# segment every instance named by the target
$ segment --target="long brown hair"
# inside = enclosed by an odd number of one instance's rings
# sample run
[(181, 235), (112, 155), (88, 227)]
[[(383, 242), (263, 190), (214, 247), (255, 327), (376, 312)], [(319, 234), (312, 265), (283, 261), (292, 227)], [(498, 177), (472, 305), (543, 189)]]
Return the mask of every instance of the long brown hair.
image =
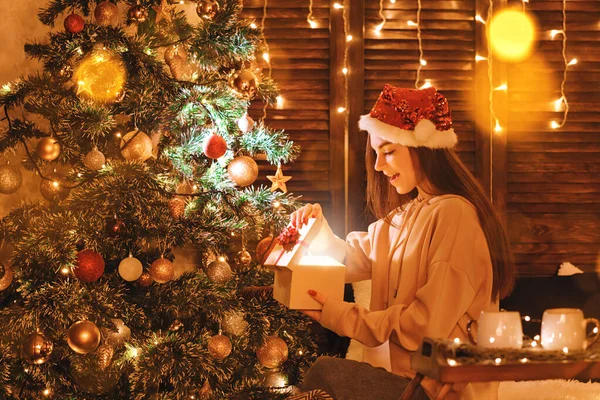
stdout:
[[(452, 149), (432, 149), (424, 147), (408, 147), (410, 156), (417, 175), (417, 181), (428, 180), (437, 195), (448, 194), (455, 194), (464, 197), (475, 207), (481, 226), (486, 238), (492, 262), (493, 272), (492, 300), (501, 299), (507, 296), (513, 288), (516, 274), (508, 237), (491, 203), (483, 189)], [(367, 177), (367, 208), (378, 218), (384, 218), (387, 222), (391, 223), (390, 211), (402, 206), (417, 196), (417, 188), (404, 195), (398, 194), (394, 187), (390, 185), (388, 179), (381, 173), (374, 170), (376, 155), (370, 144), (370, 140), (368, 136), (365, 156)]]

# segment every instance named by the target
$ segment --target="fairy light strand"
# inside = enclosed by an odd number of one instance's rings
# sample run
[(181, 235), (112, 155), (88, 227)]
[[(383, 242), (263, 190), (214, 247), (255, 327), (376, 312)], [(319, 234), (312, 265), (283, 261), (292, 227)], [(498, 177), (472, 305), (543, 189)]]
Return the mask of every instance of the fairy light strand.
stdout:
[[(343, 62), (344, 95), (344, 109), (345, 113), (344, 122), (344, 140), (345, 154), (349, 154), (349, 127), (348, 96), (349, 87), (348, 70), (348, 59), (350, 40), (348, 40), (349, 34), (349, 30), (348, 7), (344, 7), (342, 11), (343, 26), (344, 32), (345, 44)], [(349, 186), (349, 158), (347, 155), (344, 159), (345, 168), (344, 169), (345, 181), (344, 190), (345, 204), (349, 205), (349, 194), (348, 190)], [(346, 229), (348, 225), (347, 216), (346, 218)]]
[(384, 14), (383, 11), (383, 4), (384, 0), (380, 0), (379, 3), (379, 7), (378, 14), (381, 19), (381, 21), (375, 28), (375, 32), (379, 35), (381, 30), (382, 30), (387, 21), (387, 19)]
[[(261, 33), (262, 39), (264, 43), (266, 51), (263, 54), (263, 59), (267, 62), (268, 70), (268, 76), (270, 80), (272, 76), (272, 70), (270, 58), (270, 49), (265, 33), (265, 23), (267, 15), (268, 0), (264, 0), (263, 9), (263, 13), (261, 23)], [(269, 102), (265, 100), (263, 108), (263, 114), (261, 119), (263, 123), (267, 116), (267, 109)]]
[[(489, 169), (489, 178), (490, 182), (489, 187), (489, 193), (490, 199), (493, 203), (493, 137), (494, 133), (501, 133), (502, 128), (495, 114), (493, 104), (493, 96), (494, 90), (493, 79), (493, 54), (491, 48), (491, 42), (489, 38), (487, 38), (487, 60), (488, 66), (487, 70), (489, 87), (489, 97), (488, 97), (490, 117), (490, 126), (489, 161), (490, 168)], [(493, 15), (493, 0), (490, 0), (485, 25), (487, 26)], [(492, 123), (496, 125), (492, 129)]]
[[(421, 70), (424, 65), (425, 61), (423, 58), (423, 51), (421, 29), (420, 23), (421, 17), (422, 5), (421, 0), (417, 0), (417, 10), (416, 21), (417, 35), (419, 54), (419, 61), (416, 72), (415, 84), (415, 88), (419, 88)], [(422, 88), (426, 87), (431, 86), (427, 80)]]
[(567, 29), (566, 22), (567, 18), (566, 11), (566, 0), (562, 0), (562, 31), (557, 32), (555, 31), (551, 31), (552, 39), (558, 33), (562, 34), (562, 53), (561, 51), (564, 66), (563, 69), (563, 76), (560, 88), (561, 93), (561, 97), (554, 102), (555, 108), (556, 111), (560, 111), (561, 107), (564, 107), (562, 121), (559, 123), (555, 121), (551, 121), (551, 128), (556, 129), (562, 128), (565, 124), (567, 120), (569, 110), (569, 106), (565, 92), (565, 87), (567, 76), (569, 66), (577, 63), (576, 59), (567, 62), (566, 46), (567, 48)]
[(315, 28), (317, 27), (316, 21), (314, 21), (313, 12), (313, 0), (310, 0), (309, 3), (309, 12), (307, 18), (307, 22), (309, 23), (310, 27), (314, 29)]

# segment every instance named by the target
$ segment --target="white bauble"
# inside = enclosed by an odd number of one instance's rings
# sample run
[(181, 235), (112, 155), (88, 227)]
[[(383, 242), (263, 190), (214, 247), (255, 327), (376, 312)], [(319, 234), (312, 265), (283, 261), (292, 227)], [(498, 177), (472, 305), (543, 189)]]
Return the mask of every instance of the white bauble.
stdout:
[(139, 260), (134, 257), (130, 255), (129, 257), (121, 261), (118, 267), (118, 271), (121, 277), (125, 280), (130, 282), (135, 281), (142, 275), (143, 271), (143, 265)]

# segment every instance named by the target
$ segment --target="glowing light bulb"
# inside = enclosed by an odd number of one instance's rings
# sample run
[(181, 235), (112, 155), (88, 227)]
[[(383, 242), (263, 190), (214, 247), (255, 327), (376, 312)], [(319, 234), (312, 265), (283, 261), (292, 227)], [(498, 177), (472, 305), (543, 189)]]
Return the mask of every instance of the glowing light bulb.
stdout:
[(561, 126), (560, 125), (559, 123), (555, 121), (551, 121), (550, 126), (553, 129), (557, 129)]
[(348, 69), (344, 67), (342, 70), (342, 72), (345, 76), (348, 72)]
[(554, 39), (558, 34), (562, 34), (565, 33), (561, 30), (556, 30), (554, 29), (550, 31), (550, 35), (551, 39)]
[(452, 359), (448, 359), (446, 360), (448, 365), (451, 366), (456, 366), (457, 364), (456, 360)]
[(317, 24), (314, 20), (310, 19), (309, 18), (308, 22), (311, 28), (313, 29), (317, 28), (318, 25)]
[(69, 270), (67, 267), (64, 267), (61, 269), (61, 273), (64, 275), (68, 275), (70, 271)]
[(395, 4), (396, 2), (396, 0), (390, 0), (391, 5), (392, 4)]
[(535, 335), (534, 338), (535, 341), (539, 341), (540, 339), (540, 335)]
[(432, 87), (431, 81), (430, 79), (426, 79), (424, 84), (420, 86), (420, 89), (424, 89), (427, 88)]
[(524, 319), (527, 323), (528, 322), (531, 320), (530, 316), (524, 316), (523, 320)]
[(528, 360), (527, 358), (524, 358), (520, 359), (520, 361), (521, 363), (525, 363), (529, 361)]
[(116, 135), (117, 138), (121, 138), (122, 136), (123, 135), (119, 132), (117, 132)]
[(428, 64), (427, 63), (426, 60), (422, 59), (421, 58), (420, 63), (423, 67), (424, 66)]
[(49, 396), (50, 394), (50, 389), (45, 389), (43, 392), (43, 393), (45, 396)]
[(53, 187), (58, 188), (60, 184), (59, 183), (58, 181), (53, 181), (52, 183)]
[(562, 351), (566, 354), (570, 353), (569, 352), (569, 351), (568, 347), (563, 347)]
[(460, 339), (457, 337), (455, 338), (454, 339), (454, 343), (459, 344), (460, 343)]
[(347, 35), (346, 40), (348, 42), (352, 41), (353, 40), (353, 36), (351, 35)]
[(221, 262), (225, 262), (225, 257), (221, 256), (217, 258), (219, 259), (218, 260)]
[(562, 97), (554, 101), (554, 108), (557, 112), (562, 110), (563, 106), (564, 97)]
[(346, 111), (346, 108), (344, 107), (338, 107), (337, 109), (338, 113), (342, 113)]
[(252, 29), (256, 29), (257, 27), (257, 26), (254, 22), (250, 24), (250, 26)]
[(574, 65), (578, 63), (578, 60), (575, 58), (570, 61), (569, 62), (567, 65), (568, 66)]
[(179, 4), (183, 5), (185, 3), (184, 0), (180, 0), (179, 3)]
[(485, 25), (486, 23), (486, 22), (480, 15), (476, 15), (475, 20)]
[(490, 343), (494, 343), (495, 341), (495, 337), (490, 337), (489, 340)]
[(537, 345), (537, 340), (536, 342), (535, 340), (531, 342), (531, 347), (536, 347)]
[(502, 359), (500, 358), (496, 358), (495, 361), (496, 364), (500, 364), (502, 361)]
[(382, 22), (375, 27), (375, 31), (380, 32), (382, 29), (385, 23), (386, 22)]
[(494, 130), (497, 134), (498, 133), (502, 132), (503, 129), (498, 120), (496, 118)]
[(507, 91), (508, 87), (507, 89), (507, 84), (505, 83), (493, 89), (496, 91)]
[(479, 56), (481, 55), (476, 55), (475, 57), (475, 61), (478, 62), (480, 61), (487, 60), (487, 57)]
[(340, 9), (344, 8), (344, 6), (338, 3), (334, 3), (334, 5), (333, 5), (335, 9)]
[(273, 200), (273, 204), (272, 202), (274, 208), (279, 208), (281, 207), (281, 203), (277, 200), (275, 200), (274, 202)]
[(281, 96), (277, 96), (276, 99), (276, 107), (279, 109), (283, 108), (284, 104), (284, 98)]
[(269, 53), (266, 53), (266, 52), (262, 54), (263, 59), (267, 62), (270, 62), (270, 58)]
[(412, 26), (417, 26), (417, 24), (411, 20), (409, 20), (408, 22), (407, 20), (407, 25)]

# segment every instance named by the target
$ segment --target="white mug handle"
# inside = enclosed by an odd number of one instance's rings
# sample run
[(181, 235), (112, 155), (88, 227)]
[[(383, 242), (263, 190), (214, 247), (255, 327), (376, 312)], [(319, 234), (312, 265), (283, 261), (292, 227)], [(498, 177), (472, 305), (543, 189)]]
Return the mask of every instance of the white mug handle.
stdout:
[(587, 318), (585, 319), (584, 320), (584, 326), (587, 327), (587, 325), (591, 323), (595, 325), (595, 330), (593, 335), (589, 335), (591, 336), (586, 339), (586, 348), (590, 346), (596, 342), (600, 336), (600, 322), (598, 319), (594, 318)]

